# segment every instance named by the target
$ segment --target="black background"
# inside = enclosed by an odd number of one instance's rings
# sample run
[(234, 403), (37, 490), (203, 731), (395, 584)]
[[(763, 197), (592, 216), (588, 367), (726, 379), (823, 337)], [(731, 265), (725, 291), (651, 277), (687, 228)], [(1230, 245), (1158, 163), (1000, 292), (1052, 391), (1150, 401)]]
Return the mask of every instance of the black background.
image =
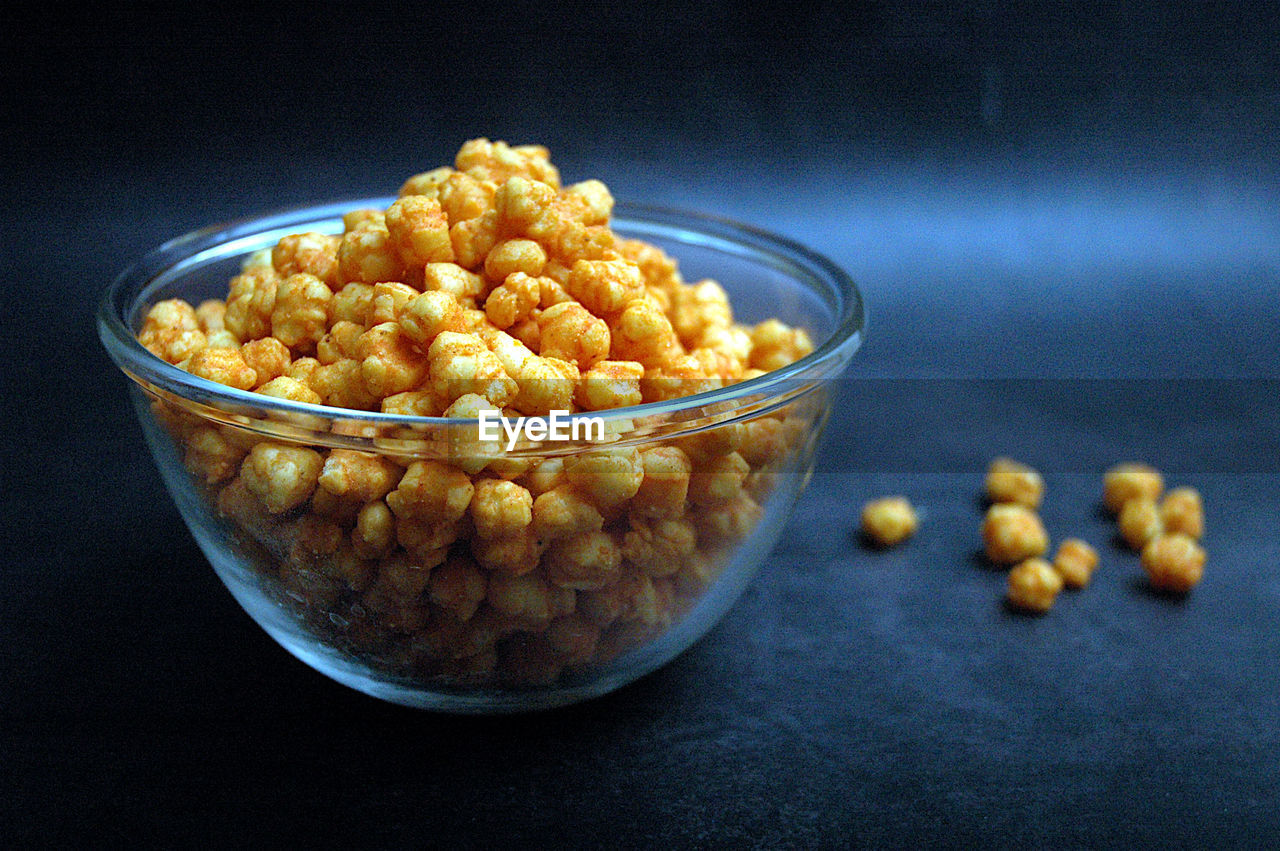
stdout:
[[(1280, 25), (1273, 6), (1223, 3), (793, 3), (774, 8), (717, 2), (699, 5), (421, 4), (370, 12), (350, 3), (191, 10), (183, 6), (8, 6), (2, 109), (4, 405), (4, 564), (0, 579), (0, 838), (351, 844), (759, 844), (1274, 844), (1280, 837), (1280, 535), (1280, 333)], [(785, 234), (831, 256), (860, 282), (872, 314), (867, 342), (842, 386), (817, 474), (762, 575), (723, 623), (672, 665), (611, 696), (564, 710), (511, 718), (451, 718), (385, 705), (335, 685), (287, 656), (244, 615), (214, 577), (163, 491), (91, 322), (97, 298), (118, 269), (166, 238), (214, 222), (312, 201), (392, 192), (407, 174), (448, 162), (462, 140), (479, 135), (548, 145), (567, 180), (602, 177), (619, 198), (716, 212)], [(1010, 615), (1000, 604), (1004, 577), (976, 559), (981, 468), (1003, 451), (1040, 465), (1050, 485), (1044, 517), (1055, 539), (1077, 533), (1099, 544), (1104, 562), (1093, 584), (1038, 620)], [(1185, 601), (1152, 595), (1096, 507), (1100, 470), (1135, 456), (1204, 491), (1209, 514), (1207, 578)], [(852, 534), (859, 501), (888, 491), (909, 493), (925, 512), (918, 538), (888, 554), (862, 551)]]

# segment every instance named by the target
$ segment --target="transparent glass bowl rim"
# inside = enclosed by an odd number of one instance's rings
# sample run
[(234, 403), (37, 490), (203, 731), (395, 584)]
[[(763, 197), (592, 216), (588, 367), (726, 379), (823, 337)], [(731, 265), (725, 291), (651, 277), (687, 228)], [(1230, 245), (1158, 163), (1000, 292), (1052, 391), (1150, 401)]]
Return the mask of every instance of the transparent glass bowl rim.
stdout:
[[(105, 292), (97, 316), (98, 335), (116, 364), (134, 380), (213, 408), (321, 417), (333, 423), (345, 422), (384, 426), (429, 427), (476, 426), (477, 419), (399, 415), (296, 402), (234, 388), (191, 375), (151, 353), (138, 342), (129, 320), (155, 289), (203, 262), (241, 255), (293, 233), (318, 229), (356, 208), (386, 209), (396, 198), (375, 197), (308, 205), (205, 227), (165, 242), (122, 271)], [(621, 421), (713, 411), (728, 412), (750, 399), (755, 410), (774, 407), (769, 402), (794, 396), (794, 386), (837, 376), (860, 345), (865, 332), (865, 309), (861, 294), (851, 278), (834, 262), (794, 241), (730, 219), (663, 207), (621, 202), (616, 205), (610, 226), (625, 234), (632, 227), (682, 243), (713, 248), (765, 264), (814, 291), (833, 312), (836, 327), (809, 355), (787, 366), (736, 384), (676, 399), (570, 415), (567, 421), (585, 417)]]

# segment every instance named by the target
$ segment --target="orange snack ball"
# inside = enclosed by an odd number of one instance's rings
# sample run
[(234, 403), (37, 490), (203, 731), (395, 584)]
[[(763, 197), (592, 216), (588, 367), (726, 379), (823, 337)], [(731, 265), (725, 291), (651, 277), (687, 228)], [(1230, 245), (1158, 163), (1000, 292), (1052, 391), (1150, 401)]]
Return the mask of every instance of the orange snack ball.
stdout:
[(631, 530), (625, 533), (621, 548), (622, 557), (629, 563), (652, 577), (670, 576), (679, 571), (688, 557), (695, 552), (697, 541), (697, 533), (693, 524), (686, 519), (656, 518), (650, 521), (632, 519)]
[(608, 316), (620, 312), (631, 302), (642, 296), (644, 292), (643, 280), (638, 266), (626, 260), (605, 260), (597, 261), (579, 260), (573, 264), (564, 289), (596, 316)]
[(1201, 494), (1196, 489), (1189, 487), (1178, 487), (1169, 491), (1160, 504), (1160, 514), (1165, 531), (1172, 533), (1181, 533), (1195, 539), (1202, 537), (1204, 528), (1204, 518)]
[(340, 271), (338, 257), (338, 248), (341, 243), (340, 237), (314, 232), (288, 235), (281, 239), (271, 251), (271, 264), (281, 277), (302, 273), (312, 275), (330, 287), (338, 287)]
[(792, 328), (775, 319), (769, 319), (752, 328), (751, 335), (753, 346), (749, 366), (767, 371), (780, 368), (796, 361), (812, 352), (814, 347), (806, 331), (799, 328)]
[(514, 176), (527, 177), (559, 188), (560, 180), (558, 170), (550, 163), (548, 150), (540, 145), (509, 146), (503, 141), (492, 142), (484, 137), (464, 142), (455, 159), (455, 168), (479, 179), (500, 183)]
[(593, 504), (582, 497), (570, 485), (560, 485), (538, 495), (532, 504), (532, 529), (541, 540), (551, 541), (575, 536), (584, 532), (600, 530), (603, 525), (602, 515)]
[(713, 505), (730, 501), (741, 495), (743, 483), (751, 468), (738, 452), (731, 452), (696, 464), (689, 480), (688, 500), (695, 505), (702, 506)]
[(644, 375), (644, 365), (633, 361), (617, 361), (603, 360), (596, 363), (582, 374), (575, 396), (578, 405), (585, 410), (601, 410), (640, 404), (641, 400), (640, 382)]
[[(726, 328), (733, 325), (733, 316), (727, 294), (716, 281), (705, 280), (693, 285), (676, 289), (670, 315), (674, 329), (684, 344), (691, 345), (710, 328)], [(780, 322), (776, 324), (785, 329)]]
[(566, 188), (565, 193), (568, 198), (575, 202), (578, 210), (578, 217), (582, 224), (589, 226), (598, 226), (607, 224), (614, 206), (614, 200), (606, 185), (600, 180), (590, 179), (572, 185)]
[(422, 520), (439, 524), (448, 524), (461, 519), (466, 512), (474, 492), (474, 487), (466, 474), (454, 468), (436, 461), (415, 461), (405, 472), (396, 489), (386, 497), (387, 504), (398, 517)]
[(1142, 550), (1141, 562), (1152, 586), (1160, 590), (1181, 593), (1186, 593), (1202, 580), (1206, 556), (1204, 549), (1190, 536), (1180, 533), (1160, 535), (1152, 539)]
[(391, 461), (379, 455), (342, 449), (334, 449), (328, 454), (318, 479), (319, 486), (331, 494), (363, 503), (379, 500), (396, 487), (402, 474), (402, 470)]
[(329, 304), (333, 292), (321, 280), (310, 274), (300, 273), (287, 277), (279, 283), (271, 316), (271, 335), (289, 347), (309, 350), (323, 337), (327, 329)]
[(513, 482), (496, 479), (484, 479), (475, 483), (473, 496), (470, 505), (470, 511), (477, 535), (486, 538), (510, 537), (522, 533), (532, 522), (533, 498), (528, 490)]
[(426, 195), (433, 198), (438, 198), (440, 188), (453, 172), (452, 168), (445, 166), (421, 173), (416, 174), (407, 179), (398, 192), (398, 196), (403, 197), (407, 195)]
[(309, 404), (319, 404), (323, 401), (320, 396), (306, 384), (294, 378), (287, 376), (280, 376), (259, 386), (255, 392), (271, 397)]
[(545, 543), (538, 540), (531, 531), (527, 530), (519, 535), (500, 538), (485, 538), (477, 537), (472, 540), (471, 552), (484, 569), (519, 575), (531, 572), (537, 568), (545, 548)]
[(605, 321), (593, 315), (583, 305), (573, 302), (563, 302), (543, 310), (537, 317), (542, 355), (576, 363), (582, 369), (589, 369), (594, 363), (607, 357), (610, 349), (610, 331)]
[(1031, 613), (1042, 614), (1049, 611), (1063, 585), (1063, 579), (1048, 562), (1040, 558), (1030, 558), (1019, 563), (1009, 572), (1007, 598), (1010, 605), (1019, 610)]
[(533, 415), (546, 414), (554, 410), (570, 410), (573, 397), (580, 375), (576, 364), (555, 358), (533, 356), (523, 361), (515, 374), (520, 393), (510, 404), (520, 412)]
[(333, 322), (344, 321), (350, 322), (362, 327), (367, 325), (372, 307), (373, 287), (363, 283), (353, 282), (345, 285), (335, 293), (330, 301), (330, 317)]
[(492, 609), (507, 616), (535, 621), (549, 621), (553, 615), (553, 590), (546, 580), (536, 574), (494, 573), (489, 578), (485, 600)]
[(525, 239), (510, 239), (496, 244), (484, 260), (484, 273), (492, 282), (499, 283), (505, 281), (512, 275), (519, 272), (530, 278), (536, 278), (541, 275), (547, 261), (546, 250), (536, 241)]
[(240, 341), (245, 342), (267, 336), (271, 331), (271, 320), (277, 293), (278, 278), (274, 270), (269, 268), (244, 272), (231, 278), (224, 316), (225, 328), (233, 333)]
[(370, 410), (377, 407), (378, 401), (364, 386), (360, 361), (350, 358), (343, 358), (332, 363), (317, 366), (307, 377), (307, 385), (321, 397), (324, 404), (332, 406), (361, 410)]
[(352, 544), (355, 551), (361, 558), (376, 558), (386, 555), (396, 543), (396, 527), (394, 515), (382, 500), (377, 500), (367, 504), (361, 508), (357, 515), (355, 526), (352, 531)]
[(365, 386), (373, 396), (380, 398), (416, 388), (426, 377), (429, 365), (428, 360), (414, 345), (413, 341), (404, 332), (401, 325), (394, 322), (386, 322), (374, 326), (366, 331), (358, 338), (356, 356), (361, 358), (361, 373)]
[(381, 323), (398, 321), (404, 309), (419, 293), (417, 289), (397, 281), (384, 281), (373, 285), (369, 311), (366, 324), (373, 325)]
[(1118, 514), (1127, 501), (1137, 498), (1144, 498), (1154, 501), (1159, 498), (1163, 490), (1163, 478), (1157, 470), (1146, 464), (1131, 462), (1114, 466), (1105, 473), (1103, 497), (1106, 506), (1113, 514)]
[(763, 514), (763, 510), (746, 492), (740, 492), (735, 498), (729, 501), (702, 508), (695, 516), (701, 539), (710, 545), (731, 544), (741, 540), (752, 532)]
[(343, 359), (363, 359), (359, 352), (359, 340), (366, 330), (364, 325), (346, 321), (338, 321), (333, 323), (328, 332), (321, 338), (316, 347), (316, 357), (321, 364), (331, 364)]
[(1013, 503), (998, 503), (988, 508), (982, 529), (987, 557), (995, 564), (1012, 564), (1043, 555), (1048, 549), (1049, 541), (1047, 533), (1038, 515), (1024, 506)]
[(396, 280), (403, 274), (403, 263), (390, 232), (380, 215), (375, 218), (366, 219), (344, 234), (338, 250), (339, 276), (344, 282), (355, 282), (367, 284)]
[(453, 224), (450, 229), (450, 235), (457, 265), (467, 270), (478, 271), (487, 255), (498, 240), (498, 215), (496, 210), (490, 210), (482, 215)]
[(670, 320), (650, 298), (632, 300), (617, 316), (609, 326), (611, 337), (611, 358), (636, 361), (648, 367), (659, 366), (681, 351), (680, 345)]
[[(225, 330), (225, 319), (226, 307), (224, 301), (217, 299), (209, 299), (200, 303), (195, 309), (195, 315), (198, 323), (199, 329), (207, 334), (219, 331)], [(173, 300), (183, 304), (181, 300)]]
[(231, 478), (236, 474), (245, 451), (227, 438), (222, 432), (212, 426), (201, 426), (191, 431), (185, 438), (184, 464), (187, 470), (208, 484), (215, 484)]
[(1032, 509), (1038, 508), (1041, 503), (1044, 492), (1044, 481), (1040, 474), (1031, 467), (1006, 457), (999, 457), (992, 461), (987, 473), (985, 485), (988, 497), (992, 503), (1008, 502), (1020, 504)]
[(631, 504), (632, 515), (675, 518), (683, 514), (690, 487), (693, 465), (687, 454), (678, 447), (670, 446), (659, 446), (641, 450), (641, 461), (643, 468), (643, 479)]
[(491, 291), (485, 301), (484, 307), (486, 316), (493, 325), (504, 330), (528, 318), (539, 304), (541, 288), (540, 279), (529, 275), (521, 271), (516, 271), (507, 276), (501, 285)]
[(612, 506), (634, 497), (643, 483), (644, 467), (638, 450), (628, 447), (615, 449), (597, 450), (572, 457), (565, 462), (564, 473), (569, 482), (598, 507)]
[(243, 462), (240, 471), (241, 478), (248, 489), (272, 514), (280, 514), (303, 504), (315, 490), (323, 462), (320, 454), (308, 448), (268, 442), (256, 444)]
[(864, 505), (861, 516), (861, 527), (863, 535), (876, 546), (889, 547), (900, 543), (911, 537), (917, 531), (918, 521), (916, 513), (908, 499), (902, 496), (891, 496), (872, 500)]
[(180, 363), (205, 347), (207, 343), (206, 334), (201, 330), (196, 311), (185, 300), (171, 299), (156, 303), (149, 311), (138, 336), (139, 342), (151, 352), (171, 363)]
[(514, 398), (519, 389), (515, 381), (508, 376), (497, 356), (475, 335), (444, 331), (438, 334), (428, 350), (430, 376), (437, 393), (451, 400), (470, 393), (481, 396), (500, 408)]
[(1063, 541), (1059, 547), (1052, 566), (1062, 577), (1067, 587), (1078, 589), (1086, 586), (1098, 565), (1099, 559), (1097, 551), (1085, 541), (1073, 537)]
[(416, 345), (428, 347), (442, 331), (462, 331), (462, 311), (456, 297), (446, 292), (434, 290), (421, 293), (406, 303), (399, 316), (399, 322), (405, 333)]
[(1163, 532), (1163, 525), (1160, 512), (1155, 502), (1147, 498), (1133, 498), (1125, 502), (1119, 514), (1118, 523), (1119, 532), (1129, 547), (1136, 551), (1140, 550), (1152, 539)]
[(240, 347), (241, 356), (247, 365), (255, 371), (257, 385), (261, 385), (284, 375), (287, 371), (291, 362), (291, 355), (287, 346), (275, 337), (265, 337), (247, 343)]
[(718, 389), (724, 385), (724, 380), (715, 374), (709, 374), (706, 365), (693, 355), (687, 354), (674, 357), (659, 367), (648, 369), (641, 385), (642, 394), (645, 402), (663, 401)]
[(428, 263), (453, 261), (454, 256), (449, 231), (449, 224), (438, 200), (424, 195), (409, 195), (399, 199), (388, 208), (385, 214), (385, 223), (392, 243), (406, 267), (423, 266)]
[(611, 536), (602, 531), (589, 531), (555, 542), (547, 553), (547, 570), (551, 581), (560, 587), (575, 590), (597, 590), (606, 586), (616, 578), (621, 562), (621, 552)]
[(433, 572), (429, 580), (428, 591), (431, 602), (449, 611), (460, 621), (470, 620), (486, 597), (488, 581), (485, 572), (469, 558), (451, 557)]
[(256, 372), (246, 363), (240, 351), (236, 349), (203, 349), (193, 354), (187, 364), (187, 371), (198, 377), (243, 390), (251, 390), (258, 384)]

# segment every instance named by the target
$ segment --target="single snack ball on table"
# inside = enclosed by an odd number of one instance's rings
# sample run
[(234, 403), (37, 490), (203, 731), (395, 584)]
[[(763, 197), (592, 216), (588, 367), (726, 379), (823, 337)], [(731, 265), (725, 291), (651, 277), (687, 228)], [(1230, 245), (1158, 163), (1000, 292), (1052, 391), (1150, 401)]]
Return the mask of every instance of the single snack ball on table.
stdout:
[(877, 547), (891, 547), (906, 540), (914, 534), (917, 528), (918, 521), (916, 513), (906, 497), (892, 496), (870, 501), (864, 505), (861, 515), (861, 529), (866, 539)]
[(1157, 470), (1149, 465), (1138, 462), (1126, 462), (1112, 467), (1104, 475), (1103, 500), (1108, 510), (1114, 514), (1119, 514), (1126, 502), (1136, 498), (1142, 498), (1154, 501), (1159, 499), (1164, 487), (1163, 478)]
[(1141, 562), (1152, 586), (1158, 590), (1180, 593), (1187, 593), (1201, 581), (1206, 560), (1206, 553), (1193, 538), (1181, 533), (1161, 534), (1149, 542), (1142, 551)]
[(1021, 562), (1011, 569), (1008, 576), (1007, 599), (1010, 605), (1019, 610), (1032, 613), (1041, 614), (1048, 612), (1051, 608), (1064, 583), (1063, 579), (1048, 562), (1041, 558), (1031, 558)]
[(1096, 550), (1085, 541), (1075, 538), (1069, 538), (1062, 541), (1053, 562), (1054, 569), (1061, 575), (1066, 586), (1076, 590), (1087, 586), (1099, 562), (1099, 556)]
[(1198, 540), (1204, 535), (1204, 515), (1201, 495), (1196, 489), (1184, 486), (1171, 489), (1160, 503), (1159, 511), (1164, 530), (1171, 533), (1181, 533)]
[(1044, 481), (1040, 474), (1032, 467), (1007, 457), (998, 457), (992, 461), (988, 470), (985, 482), (988, 499), (993, 503), (1015, 503), (1023, 505), (1033, 510), (1039, 508), (1044, 494)]
[[(602, 663), (657, 636), (679, 619), (711, 584), (736, 545), (753, 531), (778, 477), (790, 472), (817, 414), (802, 402), (681, 437), (577, 448), (569, 454), (530, 458), (481, 441), (476, 426), (447, 426), (445, 453), (438, 452), (440, 433), (328, 420), (316, 414), (282, 413), (288, 424), (325, 429), (356, 444), (294, 443), (209, 421), (157, 397), (152, 408), (177, 442), (185, 464), (283, 605), (293, 607), (323, 642), (403, 674), (465, 684), (545, 683), (576, 667)], [(512, 417), (599, 411), (677, 398), (743, 381), (794, 362), (814, 350), (807, 333), (772, 318), (753, 326), (737, 322), (725, 290), (714, 281), (685, 282), (674, 261), (655, 246), (619, 236), (609, 227), (613, 198), (599, 180), (564, 186), (545, 149), (477, 139), (463, 144), (454, 164), (410, 177), (389, 209), (348, 212), (342, 234), (297, 233), (250, 257), (222, 300), (157, 302), (148, 313), (137, 337), (153, 354), (199, 377), (276, 399), (405, 416), (474, 419), (487, 412)]]
[(1161, 512), (1154, 501), (1145, 497), (1139, 497), (1128, 500), (1122, 507), (1117, 522), (1120, 535), (1132, 550), (1139, 551), (1151, 540), (1164, 531), (1164, 527)]
[(991, 506), (986, 513), (982, 529), (986, 555), (994, 564), (1013, 564), (1044, 555), (1050, 545), (1048, 535), (1038, 515), (1027, 507), (1014, 503), (998, 503)]

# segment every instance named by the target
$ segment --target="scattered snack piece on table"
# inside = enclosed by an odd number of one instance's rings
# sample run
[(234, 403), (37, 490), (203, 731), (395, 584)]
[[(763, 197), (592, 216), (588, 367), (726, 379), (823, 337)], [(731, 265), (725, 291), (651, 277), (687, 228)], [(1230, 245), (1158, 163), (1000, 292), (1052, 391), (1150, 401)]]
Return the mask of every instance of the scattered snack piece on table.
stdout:
[(1008, 602), (1017, 609), (1028, 612), (1042, 614), (1048, 612), (1064, 584), (1063, 578), (1048, 562), (1041, 558), (1031, 558), (1021, 562), (1011, 569), (1008, 576)]
[(1069, 538), (1060, 544), (1052, 566), (1060, 574), (1066, 586), (1075, 589), (1083, 588), (1088, 584), (1098, 565), (1099, 559), (1097, 551), (1085, 541), (1075, 538)]
[(987, 557), (995, 564), (1013, 564), (1044, 555), (1049, 547), (1048, 535), (1038, 515), (1027, 507), (1014, 503), (998, 503), (991, 506), (987, 511), (982, 528), (982, 532)]
[(1206, 556), (1204, 549), (1192, 538), (1182, 533), (1162, 534), (1149, 542), (1142, 551), (1141, 562), (1152, 586), (1159, 590), (1181, 593), (1189, 592), (1202, 579)]
[(1017, 503), (1034, 510), (1040, 506), (1044, 493), (1044, 482), (1040, 474), (1030, 466), (1006, 457), (998, 457), (992, 461), (986, 476), (986, 493), (992, 503)]
[(1112, 467), (1104, 475), (1103, 499), (1106, 506), (1113, 514), (1119, 514), (1125, 503), (1136, 498), (1144, 498), (1154, 501), (1159, 498), (1163, 490), (1163, 478), (1157, 470), (1149, 465), (1137, 462), (1127, 462)]
[(1140, 552), (1146, 544), (1164, 531), (1160, 510), (1154, 501), (1144, 496), (1128, 500), (1123, 506), (1117, 521), (1120, 534), (1131, 549)]
[(918, 523), (917, 515), (907, 498), (900, 496), (893, 496), (876, 499), (865, 504), (861, 516), (862, 531), (867, 540), (879, 547), (891, 547), (909, 538), (915, 533)]
[(1160, 504), (1160, 514), (1165, 531), (1171, 533), (1181, 533), (1198, 540), (1203, 536), (1204, 520), (1202, 497), (1196, 489), (1189, 487), (1177, 487), (1168, 492)]

